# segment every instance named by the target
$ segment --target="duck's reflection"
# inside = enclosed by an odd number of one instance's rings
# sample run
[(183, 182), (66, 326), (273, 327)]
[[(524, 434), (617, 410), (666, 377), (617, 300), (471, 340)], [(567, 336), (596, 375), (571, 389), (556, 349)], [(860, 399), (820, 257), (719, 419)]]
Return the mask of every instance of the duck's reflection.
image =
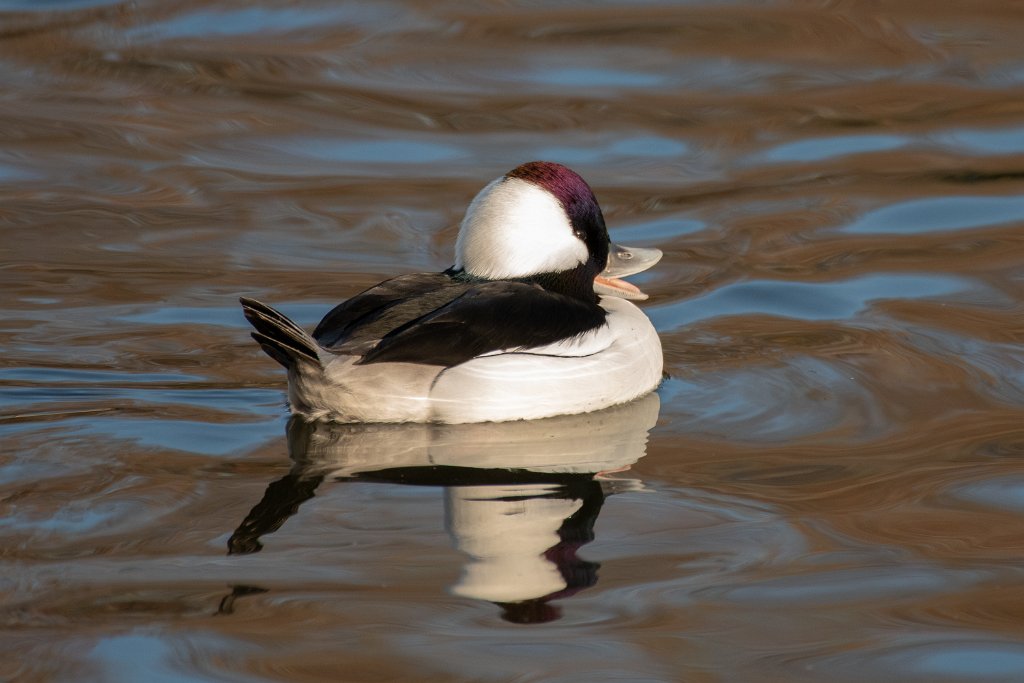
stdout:
[(457, 595), (490, 601), (501, 606), (505, 620), (521, 623), (549, 621), (560, 615), (550, 601), (571, 595), (596, 583), (598, 564), (578, 558), (577, 549), (594, 539), (593, 527), (605, 497), (605, 488), (588, 474), (559, 484), (536, 483), (501, 486), (454, 486), (446, 489), (446, 523), (458, 549), (469, 556), (462, 575), (452, 590)]
[(442, 486), (445, 490), (446, 526), (457, 548), (468, 557), (462, 576), (452, 588), (454, 594), (493, 602), (501, 607), (506, 620), (523, 623), (549, 621), (560, 615), (550, 602), (595, 584), (598, 564), (578, 558), (577, 549), (594, 539), (593, 527), (607, 494), (638, 486), (638, 482), (620, 474), (645, 454), (647, 437), (658, 417), (659, 401), (655, 393), (637, 401), (595, 413), (524, 422), (459, 425), (342, 425), (304, 422), (294, 417), (288, 426), (288, 448), (294, 465), (288, 474), (269, 485), (263, 497), (228, 540), (228, 554), (254, 553), (261, 549), (259, 538), (276, 530), (310, 498), (324, 479), (374, 481), (412, 485)]

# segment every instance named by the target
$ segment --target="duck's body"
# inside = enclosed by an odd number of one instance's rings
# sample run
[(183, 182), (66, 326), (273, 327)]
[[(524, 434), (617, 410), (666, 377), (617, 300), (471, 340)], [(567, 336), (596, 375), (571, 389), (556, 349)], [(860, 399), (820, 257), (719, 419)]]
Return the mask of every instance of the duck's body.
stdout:
[(268, 354), (288, 369), (290, 410), (305, 417), (346, 422), (424, 422), (459, 423), (529, 419), (591, 411), (628, 401), (652, 391), (662, 379), (661, 345), (650, 321), (637, 307), (620, 297), (645, 298), (637, 289), (613, 277), (643, 270), (661, 257), (656, 250), (630, 250), (610, 245), (601, 212), (588, 186), (573, 171), (555, 164), (535, 162), (521, 166), (487, 186), (471, 204), (458, 238), (456, 265), (444, 273), (414, 274), (387, 280), (329, 311), (311, 336), (274, 309), (251, 299), (241, 300), (247, 317), (257, 330), (253, 335)]
[[(346, 302), (327, 315), (311, 337), (288, 327), (293, 336), (274, 347), (272, 341), (257, 339), (277, 352), (286, 344), (305, 350), (285, 365), (289, 372), (289, 401), (292, 411), (308, 418), (352, 422), (427, 422), (458, 423), (528, 419), (596, 410), (644, 395), (660, 383), (662, 366), (660, 342), (648, 319), (636, 306), (622, 299), (603, 297), (597, 313), (533, 285), (506, 282), (462, 283), (443, 273), (409, 275), (390, 280)], [(247, 314), (259, 331), (276, 320), (273, 311), (255, 301), (243, 300)], [(536, 328), (538, 314), (557, 325), (546, 335)], [(594, 314), (604, 319), (584, 332), (573, 332)], [(390, 300), (398, 290), (406, 293), (399, 300)], [(555, 316), (570, 311), (561, 321)]]

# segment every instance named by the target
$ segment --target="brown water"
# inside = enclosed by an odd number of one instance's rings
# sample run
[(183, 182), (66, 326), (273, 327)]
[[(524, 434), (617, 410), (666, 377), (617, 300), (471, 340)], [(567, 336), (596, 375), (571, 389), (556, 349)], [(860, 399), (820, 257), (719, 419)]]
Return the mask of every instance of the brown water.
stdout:
[[(0, 679), (23, 681), (1010, 681), (1024, 681), (1024, 10), (1009, 0), (852, 2), (560, 3), (4, 0), (0, 4)], [(461, 211), (484, 182), (534, 157), (569, 163), (593, 184), (617, 242), (665, 249), (662, 265), (634, 279), (653, 295), (645, 307), (662, 336), (669, 378), (652, 400), (614, 412), (531, 425), (286, 430), (282, 371), (251, 342), (235, 299), (253, 294), (312, 326), (332, 304), (389, 275), (448, 267)]]

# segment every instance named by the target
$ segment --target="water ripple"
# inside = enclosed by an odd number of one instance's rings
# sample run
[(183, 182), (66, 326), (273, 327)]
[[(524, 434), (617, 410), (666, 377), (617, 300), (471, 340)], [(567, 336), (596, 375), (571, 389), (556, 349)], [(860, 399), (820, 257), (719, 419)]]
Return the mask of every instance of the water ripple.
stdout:
[[(0, 679), (209, 681), (438, 680), (1012, 681), (1024, 666), (1021, 518), (1024, 513), (1024, 241), (1021, 11), (1000, 0), (949, 3), (650, 2), (454, 3), (191, 0), (186, 1), (0, 0), (0, 349)], [(235, 301), (244, 293), (276, 303), (308, 328), (337, 302), (393, 274), (446, 268), (466, 204), (486, 181), (533, 157), (570, 163), (593, 185), (615, 241), (664, 249), (664, 261), (637, 277), (662, 340), (667, 369), (657, 422), (631, 468), (541, 485), (543, 508), (567, 511), (544, 528), (558, 542), (538, 558), (567, 588), (534, 603), (500, 605), (455, 591), (467, 564), (466, 529), (453, 531), (446, 477), (480, 474), (451, 464), (523, 451), (515, 440), (475, 448), (431, 427), (339, 448), (332, 473), (415, 461), (423, 466), (337, 482), (286, 431), (286, 374), (254, 345)], [(540, 448), (522, 456), (534, 475), (565, 461)], [(505, 495), (502, 522), (520, 522), (529, 507)], [(229, 555), (248, 524), (263, 548)], [(587, 431), (572, 453), (602, 439)]]
[(1024, 199), (1016, 197), (940, 197), (914, 200), (890, 205), (868, 213), (852, 223), (844, 227), (843, 231), (852, 234), (906, 234), (960, 230), (1012, 223), (1024, 221)]
[(718, 316), (732, 316), (763, 314), (805, 320), (845, 320), (856, 317), (875, 302), (891, 298), (903, 299), (948, 297), (977, 287), (977, 283), (964, 278), (946, 275), (872, 274), (837, 282), (811, 283), (776, 281), (747, 281), (726, 285), (702, 296), (668, 305), (649, 308), (649, 314), (659, 329), (674, 329)]

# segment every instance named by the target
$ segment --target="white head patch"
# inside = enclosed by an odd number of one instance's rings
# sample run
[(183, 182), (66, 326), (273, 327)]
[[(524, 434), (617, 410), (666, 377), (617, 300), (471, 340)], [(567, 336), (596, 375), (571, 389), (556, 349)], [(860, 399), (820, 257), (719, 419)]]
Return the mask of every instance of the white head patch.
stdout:
[(456, 245), (456, 268), (461, 268), (471, 275), (488, 279), (505, 279), (525, 277), (542, 273), (569, 270), (588, 260), (589, 253), (585, 243), (575, 235), (565, 210), (553, 194), (525, 180), (502, 177), (488, 184), (471, 202), (461, 226)]

